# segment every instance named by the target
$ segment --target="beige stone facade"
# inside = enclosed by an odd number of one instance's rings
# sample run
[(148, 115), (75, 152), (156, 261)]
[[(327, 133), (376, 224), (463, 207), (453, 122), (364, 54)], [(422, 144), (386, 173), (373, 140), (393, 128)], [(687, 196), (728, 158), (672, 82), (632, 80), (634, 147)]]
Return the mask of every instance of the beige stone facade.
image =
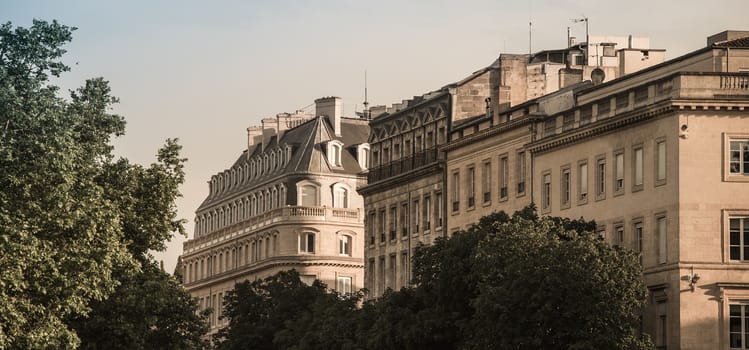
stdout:
[[(532, 55), (520, 54), (502, 54), (490, 65), (459, 81), (427, 94), (394, 105), (390, 108), (373, 107), (370, 112), (372, 167), (368, 172), (368, 183), (358, 189), (364, 197), (366, 214), (365, 283), (370, 298), (379, 296), (388, 288), (397, 290), (410, 283), (410, 263), (414, 248), (419, 244), (430, 244), (436, 237), (445, 236), (466, 225), (450, 223), (450, 216), (460, 214), (462, 222), (474, 222), (500, 204), (520, 209), (530, 201), (530, 182), (507, 187), (515, 177), (521, 176), (530, 180), (530, 156), (522, 147), (530, 138), (527, 121), (521, 121), (523, 127), (492, 141), (504, 148), (504, 160), (493, 152), (463, 153), (457, 150), (453, 155), (458, 163), (446, 167), (444, 149), (452, 129), (467, 135), (480, 124), (484, 128), (495, 123), (495, 119), (509, 117), (498, 113), (539, 97), (551, 108), (563, 108), (573, 89), (566, 87), (580, 82), (597, 67), (572, 63), (574, 56), (582, 54), (571, 47), (566, 49), (543, 51)], [(464, 183), (477, 182), (474, 193), (460, 192), (461, 199), (445, 190), (448, 182), (456, 180)], [(614, 61), (605, 61), (608, 80), (615, 78), (619, 70), (618, 58)], [(487, 187), (499, 188), (505, 185), (504, 194), (488, 194)], [(507, 175), (497, 175), (501, 164), (509, 167)], [(519, 155), (525, 160), (520, 173), (516, 164)], [(554, 92), (554, 98), (541, 97)], [(525, 135), (527, 140), (517, 139), (518, 135)], [(656, 58), (648, 64), (659, 63)], [(521, 115), (513, 114), (513, 121)]]
[(213, 176), (209, 182), (209, 195), (196, 212), (195, 237), (185, 242), (181, 259), (185, 288), (199, 301), (201, 309), (210, 308), (215, 309), (210, 321), (213, 332), (223, 325), (219, 318), (223, 297), (239, 282), (267, 277), (283, 270), (296, 269), (307, 283), (318, 279), (340, 292), (351, 292), (363, 288), (364, 222), (363, 200), (355, 189), (367, 180), (360, 173), (367, 168), (369, 149), (367, 142), (369, 128), (365, 119), (341, 117), (341, 99), (333, 97), (316, 100), (316, 116), (303, 114), (280, 114), (275, 118), (263, 119), (263, 127), (248, 127), (248, 146), (231, 168)]
[[(494, 115), (452, 128), (450, 142), (442, 148), (447, 152), (447, 198), (453, 209), (446, 219), (450, 230), (462, 229), (494, 210), (514, 211), (533, 201), (541, 214), (597, 220), (599, 233), (607, 242), (641, 252), (645, 284), (649, 290), (648, 304), (642, 313), (642, 331), (651, 335), (659, 349), (743, 349), (749, 339), (749, 233), (749, 37), (729, 32), (712, 40), (706, 48), (625, 77), (598, 85), (578, 85), (525, 103)], [(526, 189), (524, 195), (519, 192), (520, 183)]]

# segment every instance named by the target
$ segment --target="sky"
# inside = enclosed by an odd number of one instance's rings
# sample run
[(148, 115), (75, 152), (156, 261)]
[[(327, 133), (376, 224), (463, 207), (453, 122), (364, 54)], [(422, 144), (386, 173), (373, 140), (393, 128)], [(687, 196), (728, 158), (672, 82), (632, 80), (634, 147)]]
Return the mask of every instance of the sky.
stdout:
[[(706, 46), (706, 37), (727, 29), (749, 30), (749, 0), (615, 0), (521, 0), (313, 1), (278, 0), (272, 1), (168, 1), (0, 0), (0, 22), (29, 27), (33, 19), (54, 20), (77, 28), (63, 60), (73, 69), (54, 82), (65, 91), (80, 87), (88, 78), (104, 76), (121, 102), (113, 110), (127, 120), (127, 134), (114, 141), (116, 154), (145, 165), (154, 162), (157, 150), (167, 138), (180, 138), (188, 174), (177, 204), (180, 217), (186, 219), (188, 236), (192, 238), (194, 212), (207, 194), (209, 177), (231, 166), (246, 145), (246, 128), (276, 114), (309, 107), (317, 97), (342, 96), (347, 117), (363, 109), (365, 70), (367, 74), (368, 99), (371, 105), (388, 105), (438, 89), (492, 63), (500, 53), (520, 53), (565, 47), (568, 26), (575, 37), (585, 37), (585, 24), (572, 22), (576, 18), (588, 17), (590, 35), (630, 35), (650, 38), (650, 47), (666, 49), (667, 60)], [(177, 235), (169, 242), (167, 251), (153, 253), (158, 260), (163, 260), (166, 270), (172, 272), (186, 237)]]

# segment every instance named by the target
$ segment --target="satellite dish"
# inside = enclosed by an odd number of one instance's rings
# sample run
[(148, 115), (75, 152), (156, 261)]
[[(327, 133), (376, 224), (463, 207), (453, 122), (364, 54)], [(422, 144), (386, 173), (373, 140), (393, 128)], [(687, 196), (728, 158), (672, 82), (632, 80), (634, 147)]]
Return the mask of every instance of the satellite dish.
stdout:
[(592, 71), (591, 75), (591, 79), (594, 85), (598, 85), (602, 83), (604, 81), (605, 77), (605, 73), (602, 69), (598, 68), (596, 68)]

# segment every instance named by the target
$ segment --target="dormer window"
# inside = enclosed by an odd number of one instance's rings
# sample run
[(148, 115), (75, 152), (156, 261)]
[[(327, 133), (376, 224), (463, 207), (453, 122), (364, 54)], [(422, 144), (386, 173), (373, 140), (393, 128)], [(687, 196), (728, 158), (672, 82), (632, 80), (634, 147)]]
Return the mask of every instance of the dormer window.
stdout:
[(328, 160), (329, 164), (335, 167), (341, 167), (342, 165), (341, 160), (341, 156), (343, 148), (343, 144), (339, 141), (335, 140), (331, 140), (331, 141), (327, 143), (327, 150)]
[(369, 144), (365, 143), (363, 144), (357, 145), (357, 159), (359, 164), (362, 169), (368, 169), (369, 167), (369, 155), (370, 149)]

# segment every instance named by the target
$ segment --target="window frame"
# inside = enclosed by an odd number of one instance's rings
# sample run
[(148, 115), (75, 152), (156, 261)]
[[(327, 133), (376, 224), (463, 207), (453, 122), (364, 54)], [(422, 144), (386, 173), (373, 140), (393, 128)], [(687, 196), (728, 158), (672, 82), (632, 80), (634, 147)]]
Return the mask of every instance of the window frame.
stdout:
[(606, 197), (607, 180), (606, 179), (607, 172), (606, 161), (606, 154), (596, 156), (595, 181), (596, 201), (604, 200)]
[(623, 195), (626, 183), (625, 175), (626, 163), (624, 149), (619, 149), (614, 152), (614, 157), (613, 188), (613, 195), (616, 196)]
[(306, 230), (298, 235), (298, 253), (305, 255), (314, 255), (316, 252), (316, 247), (317, 243), (315, 238), (317, 233), (310, 231)]
[(590, 189), (589, 190), (590, 171), (588, 167), (588, 159), (578, 160), (577, 167), (578, 176), (577, 185), (577, 189), (578, 205), (585, 205), (588, 201)]
[[(731, 255), (730, 251), (731, 245), (731, 229), (730, 224), (732, 219), (749, 219), (749, 209), (722, 209), (722, 233), (724, 245), (723, 250), (723, 262), (730, 264), (745, 264), (749, 263), (749, 254), (744, 254), (745, 258), (744, 260), (738, 259), (731, 259)], [(744, 239), (744, 245), (739, 245), (740, 253), (739, 251), (740, 257), (742, 251), (746, 253), (745, 249), (749, 246), (749, 242), (745, 239), (743, 232), (739, 231), (739, 240)]]
[(517, 185), (516, 190), (516, 197), (523, 197), (526, 193), (526, 179), (527, 175), (525, 150), (521, 150), (516, 153), (517, 155), (517, 160), (516, 167), (517, 177), (516, 181)]
[(542, 185), (541, 191), (542, 201), (542, 213), (547, 213), (551, 212), (552, 192), (552, 175), (550, 170), (544, 170), (541, 175), (542, 181), (541, 185)]
[[(644, 159), (645, 157), (643, 143), (639, 143), (632, 146), (632, 192), (635, 192), (643, 190), (645, 182), (644, 175), (645, 175), (644, 166)], [(638, 159), (638, 150), (640, 155), (639, 161)], [(638, 184), (638, 182), (638, 175), (640, 180)]]
[[(665, 136), (654, 139), (654, 185), (655, 187), (664, 185), (667, 183), (668, 169), (668, 149)], [(661, 166), (663, 171), (662, 178), (661, 175)], [(664, 147), (661, 151), (661, 144)]]
[(499, 167), (498, 171), (499, 179), (499, 189), (498, 193), (499, 197), (499, 201), (504, 201), (508, 200), (509, 196), (509, 154), (503, 154), (499, 156)]
[[(336, 291), (340, 294), (348, 294), (352, 293), (353, 289), (353, 278), (350, 276), (340, 276), (340, 275), (336, 277)], [(346, 280), (347, 282), (349, 284), (346, 284)]]
[(572, 182), (572, 178), (570, 164), (566, 164), (560, 167), (560, 209), (567, 209), (571, 207), (571, 202), (572, 188), (571, 186)]
[(723, 181), (728, 182), (749, 182), (749, 173), (746, 168), (742, 174), (741, 170), (742, 166), (746, 165), (746, 162), (741, 157), (747, 157), (740, 147), (739, 160), (739, 173), (732, 173), (730, 168), (731, 162), (731, 142), (745, 142), (749, 145), (749, 133), (723, 133), (723, 150), (724, 154), (723, 159)]
[(484, 206), (492, 204), (491, 203), (492, 179), (492, 165), (491, 160), (487, 159), (488, 160), (484, 160), (482, 170), (482, 186), (483, 200), (482, 202)]

